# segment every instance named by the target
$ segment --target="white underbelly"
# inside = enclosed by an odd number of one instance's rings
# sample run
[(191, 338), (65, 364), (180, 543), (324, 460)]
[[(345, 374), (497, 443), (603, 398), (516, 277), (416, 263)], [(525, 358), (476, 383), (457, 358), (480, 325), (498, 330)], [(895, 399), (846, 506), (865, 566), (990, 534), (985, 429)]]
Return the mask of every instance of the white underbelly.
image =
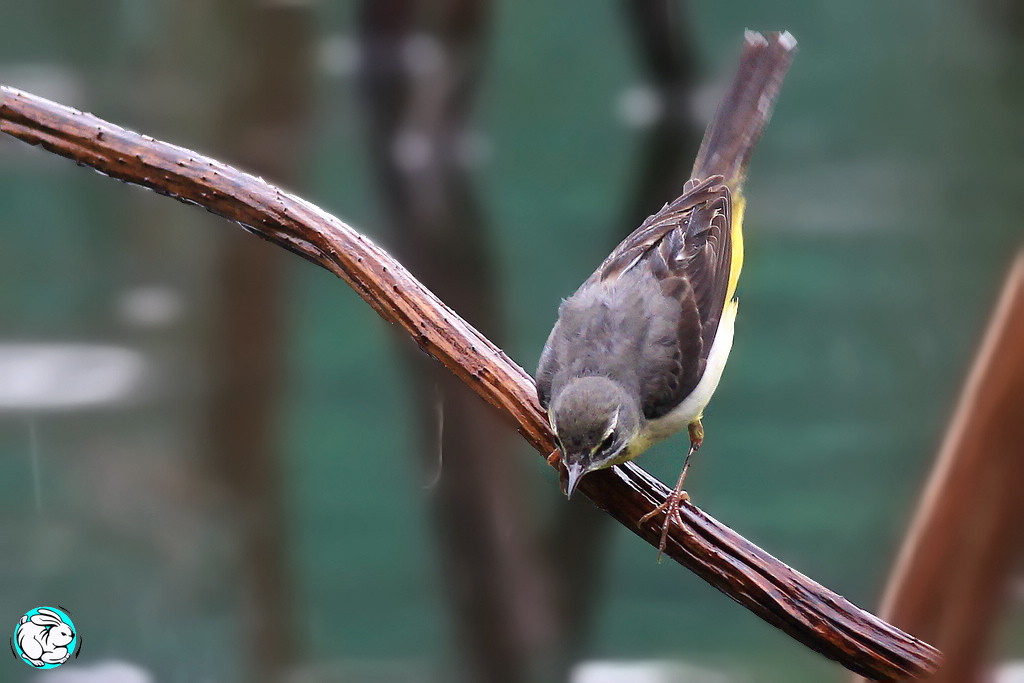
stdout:
[(732, 347), (735, 321), (739, 301), (733, 300), (726, 305), (708, 356), (705, 371), (694, 390), (675, 408), (664, 416), (647, 422), (642, 438), (644, 439), (643, 450), (652, 445), (675, 434), (703, 415), (704, 410), (717, 388)]

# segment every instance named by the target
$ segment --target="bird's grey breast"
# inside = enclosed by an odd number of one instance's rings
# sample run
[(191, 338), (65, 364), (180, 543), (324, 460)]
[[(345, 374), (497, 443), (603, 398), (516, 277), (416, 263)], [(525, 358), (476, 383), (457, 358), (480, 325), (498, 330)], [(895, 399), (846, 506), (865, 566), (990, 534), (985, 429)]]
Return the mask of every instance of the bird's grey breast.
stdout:
[[(678, 304), (664, 294), (657, 280), (646, 268), (634, 268), (616, 279), (607, 281), (588, 281), (560, 307), (558, 321), (550, 336), (544, 353), (552, 370), (549, 391), (557, 393), (559, 387), (572, 378), (596, 375), (613, 379), (631, 392), (641, 393), (643, 380), (677, 351), (676, 334), (680, 312)], [(546, 364), (542, 361), (541, 376)]]

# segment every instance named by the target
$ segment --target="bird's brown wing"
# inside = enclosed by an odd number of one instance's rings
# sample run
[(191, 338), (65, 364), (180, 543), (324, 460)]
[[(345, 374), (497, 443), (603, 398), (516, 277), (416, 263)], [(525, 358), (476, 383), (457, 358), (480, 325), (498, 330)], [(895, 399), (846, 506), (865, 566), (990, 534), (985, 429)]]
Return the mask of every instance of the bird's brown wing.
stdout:
[[(730, 275), (736, 277), (743, 248), (732, 244), (733, 201), (737, 202), (736, 218), (742, 217), (741, 185), (749, 157), (767, 122), (784, 76), (797, 46), (789, 32), (762, 34), (747, 32), (737, 74), (704, 137), (693, 171), (694, 180), (688, 182), (681, 196), (650, 217), (612, 252), (601, 266), (566, 303), (573, 302), (571, 321), (559, 321), (546, 344), (538, 373), (538, 394), (545, 407), (561, 376), (573, 372), (579, 345), (580, 320), (603, 310), (600, 305), (590, 310), (585, 303), (626, 304), (634, 325), (619, 325), (628, 332), (643, 334), (642, 353), (632, 348), (625, 367), (603, 367), (603, 373), (628, 383), (638, 379), (631, 374), (638, 370), (644, 413), (649, 419), (667, 414), (693, 391), (702, 376), (729, 296)], [(606, 352), (598, 356), (609, 366), (618, 360)], [(648, 301), (648, 291), (661, 289), (662, 298)], [(644, 298), (621, 297), (632, 288)]]
[(659, 331), (651, 342), (654, 352), (644, 365), (640, 380), (643, 409), (648, 420), (660, 417), (669, 412), (692, 392), (703, 374), (725, 305), (731, 267), (731, 193), (720, 175), (701, 180), (689, 180), (683, 194), (650, 218), (619, 245), (591, 278), (595, 282), (613, 280), (638, 269), (651, 273), (660, 286), (661, 294), (672, 301), (678, 317), (670, 328)]

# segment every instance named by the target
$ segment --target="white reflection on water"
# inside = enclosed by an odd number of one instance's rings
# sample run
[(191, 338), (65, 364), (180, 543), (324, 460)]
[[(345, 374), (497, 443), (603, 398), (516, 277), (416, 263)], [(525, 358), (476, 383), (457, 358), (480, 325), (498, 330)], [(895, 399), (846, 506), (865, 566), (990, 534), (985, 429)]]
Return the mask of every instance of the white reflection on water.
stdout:
[(136, 326), (150, 328), (165, 327), (174, 323), (181, 317), (184, 308), (184, 304), (180, 295), (171, 288), (158, 286), (142, 286), (123, 292), (119, 297), (117, 303), (118, 312), (124, 321)]
[(723, 672), (715, 671), (677, 661), (651, 660), (616, 661), (602, 660), (584, 661), (573, 668), (570, 678), (571, 683), (733, 683), (739, 679)]
[(50, 683), (153, 683), (154, 678), (148, 671), (133, 663), (117, 660), (102, 661), (89, 665), (82, 665), (72, 661), (67, 664), (46, 674), (46, 680)]
[(141, 354), (133, 350), (121, 347), (81, 344), (41, 343), (0, 344), (0, 411), (38, 411), (70, 410), (101, 406), (122, 401), (133, 395), (140, 387), (146, 365)]
[(1010, 661), (997, 667), (995, 671), (992, 679), (994, 683), (1024, 683), (1024, 661)]

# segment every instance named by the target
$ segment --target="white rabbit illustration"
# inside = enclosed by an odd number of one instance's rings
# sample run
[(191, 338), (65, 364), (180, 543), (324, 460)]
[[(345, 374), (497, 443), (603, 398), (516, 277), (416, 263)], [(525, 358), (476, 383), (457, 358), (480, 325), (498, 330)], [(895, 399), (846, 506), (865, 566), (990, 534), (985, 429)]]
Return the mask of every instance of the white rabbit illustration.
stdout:
[(17, 641), (24, 658), (37, 668), (47, 664), (60, 664), (68, 660), (71, 654), (66, 647), (75, 638), (71, 627), (63, 621), (60, 615), (46, 608), (40, 608), (36, 615), (22, 617), (17, 633)]

